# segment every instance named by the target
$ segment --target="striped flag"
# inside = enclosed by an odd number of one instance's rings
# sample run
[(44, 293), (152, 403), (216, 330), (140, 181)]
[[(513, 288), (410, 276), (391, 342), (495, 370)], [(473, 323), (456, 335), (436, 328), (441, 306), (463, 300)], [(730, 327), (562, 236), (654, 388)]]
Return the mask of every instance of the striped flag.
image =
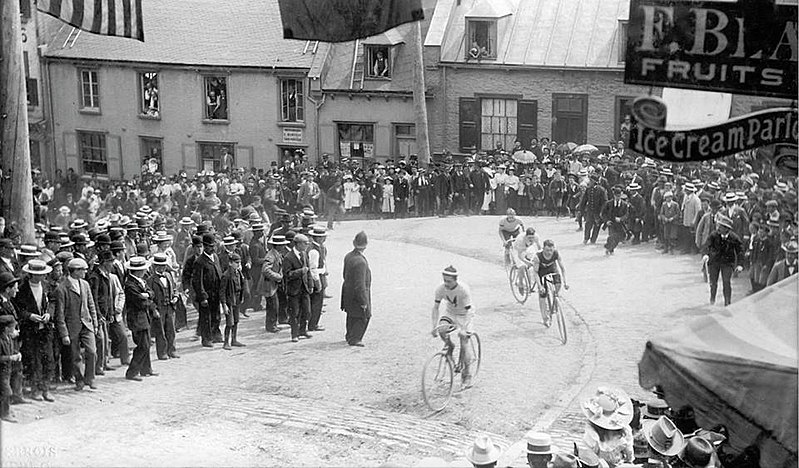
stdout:
[(424, 16), (421, 0), (278, 0), (283, 24), (284, 38), (289, 39), (315, 40), (326, 42), (343, 42), (373, 36), (408, 22), (422, 20)]
[(144, 37), (141, 0), (37, 0), (37, 9), (80, 29), (95, 34), (124, 37), (144, 41)]

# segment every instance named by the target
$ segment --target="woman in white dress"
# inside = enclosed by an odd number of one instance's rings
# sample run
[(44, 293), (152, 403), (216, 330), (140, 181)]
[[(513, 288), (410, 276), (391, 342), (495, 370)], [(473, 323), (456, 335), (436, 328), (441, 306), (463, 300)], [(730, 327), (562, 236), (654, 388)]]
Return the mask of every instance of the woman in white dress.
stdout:
[(354, 194), (358, 185), (354, 182), (353, 183), (352, 177), (349, 173), (343, 176), (344, 184), (343, 182), (344, 200), (344, 207), (345, 211), (349, 212), (354, 206)]
[(384, 182), (382, 187), (383, 191), (382, 213), (391, 213), (391, 217), (393, 217), (394, 207), (393, 181), (391, 177), (385, 177)]

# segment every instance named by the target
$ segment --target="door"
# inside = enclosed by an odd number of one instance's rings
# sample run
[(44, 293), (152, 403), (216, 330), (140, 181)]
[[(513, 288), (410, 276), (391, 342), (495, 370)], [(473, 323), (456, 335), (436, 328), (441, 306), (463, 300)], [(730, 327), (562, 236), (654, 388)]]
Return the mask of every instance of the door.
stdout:
[(552, 139), (560, 143), (573, 142), (579, 144), (587, 143), (587, 95), (561, 94), (555, 94), (553, 97)]

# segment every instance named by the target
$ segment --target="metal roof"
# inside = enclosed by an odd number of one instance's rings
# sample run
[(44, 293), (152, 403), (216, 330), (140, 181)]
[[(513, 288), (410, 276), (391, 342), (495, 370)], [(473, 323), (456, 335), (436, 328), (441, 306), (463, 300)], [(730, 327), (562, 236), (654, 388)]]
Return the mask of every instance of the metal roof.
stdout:
[[(466, 62), (466, 41), (465, 34), (467, 17), (474, 16), (473, 11), (484, 13), (488, 9), (497, 10), (497, 56), (495, 60), (483, 60), (481, 63), (514, 66), (623, 69), (623, 64), (618, 60), (622, 42), (620, 20), (626, 20), (629, 15), (629, 0), (503, 0), (492, 7), (484, 0), (461, 0), (459, 4), (452, 1), (440, 1), (433, 16), (430, 30), (434, 33), (426, 38), (425, 46), (441, 46), (441, 62)], [(505, 5), (512, 11), (510, 15), (502, 17), (500, 5)]]
[[(46, 55), (53, 58), (88, 59), (114, 61), (232, 67), (284, 68), (309, 69), (314, 68), (314, 61), (323, 60), (328, 44), (320, 43), (318, 48), (306, 46), (306, 40), (284, 40), (278, 0), (239, 0), (231, 1), (205, 0), (142, 0), (145, 42), (80, 32), (76, 40), (65, 41), (73, 28), (66, 26), (48, 44)], [(58, 20), (42, 14), (43, 21), (58, 22)]]

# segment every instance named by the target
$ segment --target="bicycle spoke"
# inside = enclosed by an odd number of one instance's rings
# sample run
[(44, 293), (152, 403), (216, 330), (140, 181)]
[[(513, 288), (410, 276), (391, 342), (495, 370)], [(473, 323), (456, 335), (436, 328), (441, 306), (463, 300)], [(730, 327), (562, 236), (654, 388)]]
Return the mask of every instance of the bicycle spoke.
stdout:
[(452, 365), (444, 353), (437, 353), (428, 360), (423, 369), (422, 382), (422, 391), (424, 399), (429, 408), (434, 411), (440, 411), (447, 405), (451, 396), (453, 388), (454, 375)]

